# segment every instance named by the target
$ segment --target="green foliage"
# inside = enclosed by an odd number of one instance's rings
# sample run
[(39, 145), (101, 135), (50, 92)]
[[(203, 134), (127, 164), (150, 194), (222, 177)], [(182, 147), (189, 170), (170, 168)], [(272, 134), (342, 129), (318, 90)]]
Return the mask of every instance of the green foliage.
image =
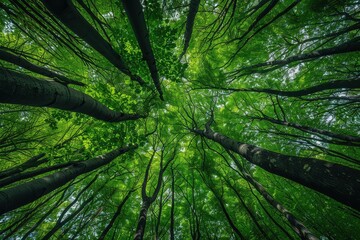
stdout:
[[(149, 209), (144, 239), (150, 239), (157, 235), (159, 239), (168, 239), (170, 235), (171, 199), (173, 192), (175, 199), (175, 239), (237, 239), (218, 201), (223, 202), (232, 220), (246, 239), (285, 239), (298, 237), (281, 214), (269, 205), (255, 189), (242, 177), (234, 162), (218, 144), (201, 138), (191, 131), (203, 129), (213, 113), (212, 129), (232, 138), (279, 153), (321, 159), (359, 169), (359, 144), (339, 145), (330, 137), (286, 126), (277, 125), (260, 118), (265, 116), (350, 136), (359, 136), (359, 89), (329, 89), (297, 98), (271, 95), (263, 92), (241, 91), (233, 90), (266, 89), (294, 91), (337, 80), (359, 79), (358, 51), (327, 56), (275, 66), (255, 67), (259, 63), (285, 59), (327, 48), (332, 48), (359, 37), (359, 2), (351, 1), (301, 1), (282, 16), (275, 18), (295, 1), (281, 0), (260, 20), (261, 12), (266, 10), (271, 1), (259, 6), (262, 1), (202, 1), (196, 19), (189, 49), (183, 58), (179, 59), (183, 44), (183, 37), (189, 1), (141, 1), (164, 94), (165, 102), (158, 100), (147, 66), (120, 1), (72, 0), (80, 12), (123, 59), (133, 73), (137, 74), (145, 80), (145, 86), (140, 86), (113, 66), (102, 56), (48, 13), (39, 1), (22, 1), (7, 0), (0, 3), (0, 46), (22, 56), (31, 62), (87, 84), (83, 87), (69, 85), (116, 111), (146, 115), (144, 119), (114, 123), (101, 122), (79, 113), (17, 105), (0, 105), (0, 171), (19, 165), (37, 154), (44, 153), (49, 160), (35, 169), (73, 161), (85, 160), (110, 151), (120, 146), (139, 144), (138, 150), (125, 154), (110, 164), (86, 176), (79, 177), (69, 184), (30, 204), (0, 217), (0, 238), (18, 239), (29, 231), (28, 238), (40, 239), (54, 227), (59, 216), (97, 173), (99, 177), (67, 212), (72, 213), (96, 191), (94, 198), (75, 218), (64, 225), (53, 237), (67, 239), (97, 239), (112, 217), (118, 205), (130, 189), (134, 191), (105, 239), (133, 239), (142, 200), (141, 189), (147, 165), (152, 154), (156, 152), (149, 172), (147, 194), (154, 193), (162, 161), (165, 165), (175, 149), (176, 156), (162, 176), (162, 189)], [(242, 166), (294, 215), (317, 236), (323, 239), (353, 239), (360, 234), (360, 223), (357, 212), (325, 196), (291, 181), (267, 172), (237, 156)], [(47, 78), (21, 68), (17, 65), (0, 60), (0, 66), (43, 79)], [(90, 8), (94, 17), (81, 7), (80, 1)], [(172, 192), (172, 177), (176, 182)], [(31, 180), (27, 179), (10, 186)], [(354, 25), (354, 29), (343, 31)]]

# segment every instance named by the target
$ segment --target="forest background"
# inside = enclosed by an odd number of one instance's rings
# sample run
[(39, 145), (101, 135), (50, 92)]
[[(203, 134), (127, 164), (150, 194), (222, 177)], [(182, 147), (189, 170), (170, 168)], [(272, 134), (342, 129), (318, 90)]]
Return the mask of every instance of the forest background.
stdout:
[(0, 239), (199, 239), (356, 239), (360, 234), (359, 208), (360, 196), (359, 148), (360, 144), (359, 113), (359, 95), (360, 5), (358, 1), (317, 0), (201, 1), (116, 0), (104, 1), (82, 0), (2, 0), (0, 4), (0, 157)]

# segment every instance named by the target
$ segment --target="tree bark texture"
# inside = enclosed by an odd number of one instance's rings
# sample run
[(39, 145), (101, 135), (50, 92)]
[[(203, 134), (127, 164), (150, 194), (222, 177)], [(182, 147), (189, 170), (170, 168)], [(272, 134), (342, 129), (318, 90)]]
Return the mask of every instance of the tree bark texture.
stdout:
[(142, 240), (145, 232), (146, 223), (147, 219), (147, 212), (151, 204), (149, 202), (145, 201), (143, 201), (140, 212), (139, 217), (138, 223), (137, 226), (135, 235), (134, 240)]
[(357, 210), (360, 210), (360, 181), (360, 171), (355, 169), (338, 164), (312, 158), (300, 157), (286, 155), (266, 150), (256, 146), (240, 142), (209, 129), (205, 131), (201, 130), (193, 130), (198, 134), (214, 141), (218, 143), (227, 149), (237, 153), (252, 163), (262, 168), (267, 171), (291, 180), (324, 194), (336, 200)]
[(56, 80), (63, 82), (65, 84), (72, 84), (81, 86), (85, 86), (86, 85), (80, 82), (76, 81), (75, 81), (64, 76), (54, 72), (46, 68), (33, 64), (25, 59), (19, 56), (17, 56), (7, 51), (1, 50), (0, 48), (0, 59), (17, 65), (38, 74), (49, 77)]
[(1, 86), (0, 91), (0, 102), (5, 103), (26, 105), (30, 106), (47, 107), (55, 108), (74, 112), (83, 113), (97, 119), (109, 122), (116, 122), (128, 120), (134, 120), (140, 118), (141, 116), (137, 114), (127, 114), (111, 110), (88, 95), (59, 83), (54, 81), (47, 81), (38, 79), (24, 74), (9, 70), (0, 67), (0, 82)]
[(324, 135), (333, 138), (335, 138), (346, 142), (338, 142), (340, 143), (334, 142), (335, 143), (344, 145), (355, 146), (359, 146), (360, 141), (360, 137), (342, 134), (330, 132), (330, 131), (319, 129), (308, 126), (302, 125), (295, 123), (282, 120), (280, 120), (266, 116), (262, 117), (256, 117), (253, 119), (264, 120), (265, 120), (278, 125), (286, 126), (294, 128), (305, 132)]
[(149, 33), (146, 24), (141, 4), (139, 0), (122, 0), (123, 5), (128, 17), (143, 55), (143, 57), (146, 61), (156, 88), (160, 96), (161, 100), (163, 100), (163, 93), (161, 89), (158, 72), (154, 55), (152, 49), (149, 37)]
[(184, 54), (185, 55), (190, 43), (191, 37), (192, 35), (195, 18), (200, 4), (200, 0), (191, 0), (188, 14), (186, 22), (186, 24), (184, 36), (184, 45), (183, 50), (180, 56), (180, 60)]
[(99, 240), (103, 240), (112, 227), (118, 217), (121, 213), (121, 211), (123, 207), (129, 198), (131, 194), (134, 191), (129, 191), (125, 197), (118, 206), (117, 209), (109, 223), (106, 227), (101, 234), (99, 238)]
[(42, 0), (46, 8), (62, 22), (66, 26), (97, 51), (106, 58), (116, 67), (122, 72), (127, 75), (133, 80), (138, 82), (142, 85), (145, 83), (140, 77), (133, 74), (131, 72), (122, 59), (119, 54), (117, 54), (111, 46), (96, 30), (80, 13), (73, 4), (71, 0)]
[(120, 155), (126, 152), (136, 148), (138, 146), (131, 146), (119, 148), (103, 155), (101, 155), (92, 159), (76, 163), (60, 171), (46, 176), (38, 179), (33, 180), (15, 187), (0, 191), (0, 214), (2, 214), (10, 211), (32, 202), (47, 194), (60, 187), (64, 185), (75, 178), (80, 175), (94, 170), (109, 163), (114, 159)]
[[(296, 233), (301, 239), (310, 240), (318, 240), (318, 238), (301, 222), (290, 212), (280, 203), (276, 200), (273, 197), (266, 189), (249, 174), (247, 173), (239, 162), (235, 157), (229, 150), (228, 153), (241, 173), (242, 173), (242, 177), (256, 189), (273, 208), (278, 211), (287, 219), (290, 224), (290, 225)], [(235, 192), (236, 190), (232, 185), (231, 187)]]
[(342, 80), (332, 81), (324, 83), (314, 86), (299, 90), (289, 91), (285, 91), (273, 89), (266, 89), (268, 88), (261, 89), (251, 88), (247, 89), (225, 88), (223, 89), (225, 90), (229, 90), (239, 92), (255, 92), (266, 93), (274, 95), (290, 97), (300, 97), (308, 95), (322, 91), (333, 89), (355, 89), (360, 88), (360, 79), (356, 78), (357, 79), (346, 80)]

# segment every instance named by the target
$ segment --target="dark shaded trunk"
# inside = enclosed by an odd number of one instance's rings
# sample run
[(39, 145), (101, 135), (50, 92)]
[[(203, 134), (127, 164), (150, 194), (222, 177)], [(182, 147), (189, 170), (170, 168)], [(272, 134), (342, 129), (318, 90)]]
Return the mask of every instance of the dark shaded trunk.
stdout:
[(227, 185), (228, 186), (234, 191), (237, 197), (241, 203), (241, 204), (248, 214), (263, 236), (264, 238), (269, 239), (268, 235), (267, 234), (260, 225), (257, 220), (255, 215), (252, 210), (248, 207), (242, 198), (242, 197), (238, 191), (228, 180), (224, 178), (225, 181)]
[(160, 99), (163, 100), (163, 94), (160, 83), (159, 78), (158, 72), (154, 55), (152, 49), (149, 37), (149, 33), (146, 24), (141, 4), (139, 0), (122, 0), (123, 5), (128, 17), (143, 55), (143, 57), (146, 61), (156, 88), (160, 96)]
[(64, 185), (78, 176), (85, 173), (92, 171), (109, 163), (114, 159), (120, 155), (130, 150), (137, 148), (137, 146), (130, 146), (128, 147), (119, 148), (103, 155), (101, 155), (92, 159), (80, 162), (70, 166), (58, 172), (49, 175), (20, 185), (12, 188), (0, 191), (0, 214), (2, 214), (25, 205), (34, 201), (60, 187)]
[(47, 81), (38, 79), (24, 74), (9, 70), (0, 67), (0, 82), (1, 86), (0, 91), (0, 102), (3, 103), (17, 104), (41, 107), (50, 107), (75, 112), (82, 113), (103, 121), (114, 122), (129, 120), (134, 120), (143, 117), (143, 116), (136, 114), (129, 114), (113, 111), (108, 108), (88, 95), (54, 81)]
[(75, 81), (64, 76), (56, 73), (47, 69), (48, 68), (41, 67), (34, 64), (19, 56), (17, 56), (9, 52), (0, 49), (0, 59), (17, 65), (38, 74), (52, 78), (53, 80), (66, 85), (67, 84), (72, 84), (80, 86), (85, 86), (85, 84), (77, 81)]
[(112, 227), (116, 220), (120, 214), (123, 207), (129, 198), (131, 194), (134, 191), (129, 191), (125, 197), (118, 206), (117, 209), (112, 218), (101, 234), (99, 238), (99, 240), (103, 240)]
[(237, 227), (233, 221), (227, 210), (223, 201), (218, 195), (213, 188), (209, 187), (209, 188), (213, 193), (216, 199), (217, 199), (220, 206), (229, 224), (232, 229), (240, 239), (246, 239)]
[(0, 187), (3, 187), (18, 181), (26, 179), (37, 176), (41, 174), (56, 170), (62, 168), (67, 167), (71, 165), (76, 164), (76, 162), (67, 162), (69, 163), (64, 163), (51, 166), (27, 172), (23, 172), (12, 175), (6, 178), (0, 180)]
[(155, 240), (159, 240), (161, 235), (161, 232), (163, 232), (159, 230), (161, 222), (161, 218), (163, 209), (163, 199), (164, 189), (165, 185), (163, 183), (162, 186), (159, 198), (157, 218), (155, 224)]
[(175, 178), (173, 168), (171, 167), (171, 202), (170, 219), (170, 240), (174, 240), (175, 239), (174, 228), (174, 222), (175, 224), (174, 218), (175, 212), (174, 214), (175, 208)]
[(145, 231), (146, 224), (147, 218), (147, 214), (148, 210), (151, 205), (156, 199), (158, 195), (162, 185), (163, 181), (163, 174), (171, 162), (174, 160), (176, 151), (175, 148), (173, 154), (170, 158), (166, 163), (165, 165), (163, 164), (164, 158), (164, 147), (165, 149), (164, 145), (163, 148), (161, 152), (160, 169), (157, 178), (157, 183), (154, 191), (152, 195), (150, 196), (147, 195), (146, 190), (149, 177), (149, 173), (151, 166), (152, 163), (156, 153), (155, 149), (152, 154), (148, 164), (147, 165), (145, 173), (141, 191), (142, 205), (141, 207), (134, 239), (137, 240), (143, 239), (143, 238)]
[(122, 72), (127, 75), (133, 80), (138, 82), (142, 85), (146, 83), (139, 77), (131, 73), (131, 72), (122, 59), (119, 54), (117, 54), (108, 42), (102, 38), (102, 37), (90, 23), (86, 21), (86, 20), (74, 6), (71, 0), (59, 0), (55, 1), (51, 0), (42, 0), (46, 8), (62, 22), (66, 26), (97, 51), (106, 58), (116, 67)]
[(138, 223), (136, 229), (136, 231), (134, 239), (137, 240), (142, 240), (145, 232), (146, 223), (147, 219), (147, 212), (151, 204), (147, 201), (143, 201), (140, 212), (139, 217)]
[(281, 154), (263, 149), (253, 145), (242, 143), (209, 129), (205, 131), (196, 129), (194, 132), (202, 136), (217, 142), (227, 149), (237, 153), (252, 163), (262, 168), (267, 171), (294, 181), (305, 186), (324, 194), (338, 201), (355, 209), (360, 210), (360, 181), (360, 171), (355, 169), (338, 164), (312, 158), (292, 156)]
[[(248, 37), (237, 51), (237, 54), (253, 37), (267, 27), (278, 19), (280, 18), (293, 9), (301, 0), (296, 0), (286, 8), (286, 9), (279, 13), (273, 18), (270, 21), (258, 28), (256, 30), (250, 37)], [(271, 4), (270, 2), (270, 8), (272, 4), (276, 4), (278, 2), (272, 2)], [(235, 40), (240, 40), (246, 36), (243, 36), (239, 38), (241, 39), (237, 39)]]
[(253, 92), (266, 93), (274, 95), (290, 97), (300, 97), (327, 90), (334, 89), (355, 89), (360, 88), (360, 79), (353, 79), (351, 80), (340, 80), (329, 82), (324, 83), (311, 87), (305, 88), (305, 89), (290, 91), (284, 91), (280, 90), (263, 88), (263, 89), (250, 88), (246, 89), (246, 88), (242, 89), (230, 88), (219, 88), (223, 90), (228, 90), (236, 92)]
[(279, 125), (291, 127), (305, 132), (324, 135), (329, 137), (334, 138), (345, 141), (346, 142), (339, 142), (335, 141), (334, 143), (336, 144), (354, 146), (359, 146), (360, 141), (360, 137), (335, 133), (325, 130), (323, 130), (290, 122), (286, 121), (280, 120), (266, 116), (262, 117), (255, 117), (252, 119), (265, 120)]
[[(332, 55), (360, 51), (360, 37), (353, 38), (354, 39), (334, 47), (317, 50), (312, 52), (308, 53), (301, 54), (289, 57), (283, 60), (277, 60), (265, 62), (245, 67), (239, 69), (234, 71), (233, 73), (242, 75), (255, 73), (260, 72), (266, 72), (267, 70), (259, 70), (258, 68), (266, 67), (270, 67), (268, 70), (270, 71), (282, 66), (284, 66), (294, 62), (302, 61), (306, 61), (315, 59)], [(242, 74), (240, 73), (246, 70), (246, 73)]]
[[(8, 177), (15, 174), (20, 173), (28, 169), (38, 166), (43, 163), (48, 161), (48, 159), (40, 159), (43, 158), (45, 155), (45, 153), (41, 153), (41, 154), (35, 156), (29, 159), (25, 162), (17, 166), (13, 167), (9, 169), (3, 170), (5, 171), (0, 172), (0, 179)], [(0, 181), (1, 183), (1, 179)], [(1, 188), (1, 184), (0, 186)]]
[(180, 59), (185, 55), (190, 43), (191, 37), (193, 30), (194, 23), (196, 15), (197, 14), (200, 3), (200, 0), (191, 0), (188, 14), (186, 22), (186, 27), (184, 35), (184, 46), (181, 54), (180, 55)]
[(291, 213), (281, 204), (272, 197), (263, 186), (259, 183), (246, 172), (236, 158), (228, 151), (229, 154), (242, 174), (242, 177), (250, 183), (264, 198), (273, 208), (281, 213), (288, 221), (296, 233), (301, 239), (310, 240), (318, 240), (318, 238), (312, 234), (302, 222), (298, 221), (296, 217)]
[(262, 19), (274, 8), (279, 1), (277, 0), (272, 0), (266, 8), (256, 17), (255, 21), (251, 24), (247, 30), (241, 37), (235, 39), (238, 41), (241, 41), (249, 32), (253, 30)]
[(57, 231), (73, 219), (92, 201), (93, 201), (96, 196), (97, 192), (96, 192), (93, 194), (83, 202), (81, 204), (76, 210), (72, 212), (62, 221), (57, 223), (42, 239), (42, 240), (46, 240), (51, 238)]

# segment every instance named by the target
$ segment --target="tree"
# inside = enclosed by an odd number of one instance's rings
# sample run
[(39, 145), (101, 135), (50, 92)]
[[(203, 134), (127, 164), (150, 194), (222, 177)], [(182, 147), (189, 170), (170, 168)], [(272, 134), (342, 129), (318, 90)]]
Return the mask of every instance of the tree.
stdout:
[(0, 200), (2, 208), (1, 209), (0, 214), (2, 214), (24, 205), (29, 203), (54, 190), (65, 184), (80, 175), (96, 169), (110, 162), (121, 154), (122, 154), (132, 149), (136, 148), (136, 146), (132, 146), (128, 147), (120, 148), (106, 154), (97, 157), (93, 159), (80, 162), (78, 162), (60, 171), (38, 179), (22, 184), (18, 186), (1, 191), (1, 200)]
[(0, 6), (0, 239), (288, 239), (352, 239), (360, 234), (359, 207), (360, 198), (359, 165), (360, 143), (359, 86), (359, 2), (354, 0), (343, 1), (279, 0), (244, 1), (154, 0), (141, 1), (47, 0), (3, 0)]
[(42, 80), (6, 69), (0, 68), (0, 79), (2, 87), (0, 102), (34, 106), (51, 107), (87, 114), (101, 120), (112, 122), (114, 122), (137, 119), (143, 116), (136, 114), (126, 114), (119, 112), (113, 111), (108, 108), (87, 95), (56, 82)]

